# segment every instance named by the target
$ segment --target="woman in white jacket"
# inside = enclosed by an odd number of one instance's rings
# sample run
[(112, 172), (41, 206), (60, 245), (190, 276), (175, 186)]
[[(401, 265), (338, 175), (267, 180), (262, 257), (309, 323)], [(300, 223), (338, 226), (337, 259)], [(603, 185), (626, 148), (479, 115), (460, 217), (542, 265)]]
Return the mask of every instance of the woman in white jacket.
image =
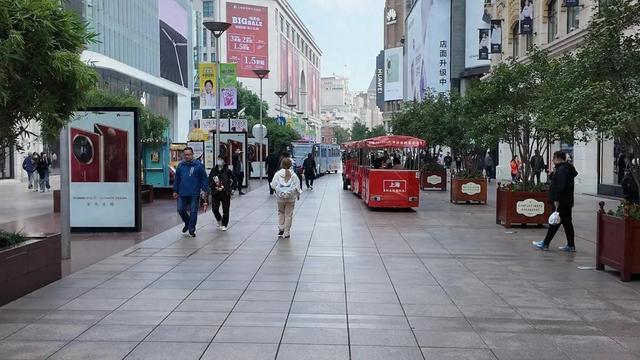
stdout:
[(299, 199), (301, 192), (301, 187), (299, 179), (291, 170), (292, 162), (290, 158), (283, 158), (281, 165), (282, 169), (275, 174), (270, 186), (275, 190), (277, 201), (279, 220), (278, 235), (286, 239), (290, 238), (290, 231), (293, 213), (295, 206), (295, 201)]

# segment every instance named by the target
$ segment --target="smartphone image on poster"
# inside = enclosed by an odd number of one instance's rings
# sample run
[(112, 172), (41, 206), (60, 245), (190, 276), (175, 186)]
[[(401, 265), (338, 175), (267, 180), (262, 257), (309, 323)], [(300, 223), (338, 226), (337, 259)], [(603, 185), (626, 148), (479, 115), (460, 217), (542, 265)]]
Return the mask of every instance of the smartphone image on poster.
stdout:
[(71, 148), (71, 182), (102, 182), (101, 171), (102, 167), (101, 162), (101, 136), (91, 132), (76, 128), (70, 128)]
[(128, 182), (128, 131), (101, 124), (96, 124), (95, 129), (96, 133), (100, 134), (102, 138), (102, 177), (104, 182)]

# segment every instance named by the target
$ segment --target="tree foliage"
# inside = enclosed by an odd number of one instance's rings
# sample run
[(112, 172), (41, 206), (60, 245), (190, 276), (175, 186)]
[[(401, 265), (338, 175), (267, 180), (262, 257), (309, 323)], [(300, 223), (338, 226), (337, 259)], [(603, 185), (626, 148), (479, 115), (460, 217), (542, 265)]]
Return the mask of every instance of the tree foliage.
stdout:
[(368, 130), (368, 136), (369, 138), (387, 135), (386, 131), (383, 125), (378, 125), (370, 130), (369, 132)]
[(0, 0), (0, 148), (16, 145), (19, 138), (32, 135), (27, 128), (30, 121), (36, 121), (46, 133), (53, 134), (58, 132), (69, 120), (72, 115), (80, 106), (87, 92), (95, 86), (97, 77), (95, 71), (81, 61), (80, 54), (84, 49), (86, 44), (95, 40), (95, 35), (89, 32), (86, 25), (76, 14), (63, 9), (59, 0)]
[(89, 92), (84, 103), (84, 107), (133, 107), (138, 109), (140, 122), (141, 134), (141, 141), (148, 143), (160, 143), (165, 141), (165, 132), (169, 126), (169, 120), (164, 117), (153, 113), (143, 106), (139, 100), (133, 95), (124, 91), (116, 92), (112, 92), (105, 90), (97, 89)]
[(351, 140), (351, 135), (350, 131), (341, 127), (337, 126), (333, 128), (334, 130), (334, 135), (336, 139), (336, 143), (340, 145)]
[(351, 132), (351, 139), (354, 141), (358, 141), (367, 139), (369, 134), (369, 130), (368, 130), (367, 126), (362, 123), (358, 122), (355, 122), (352, 127)]

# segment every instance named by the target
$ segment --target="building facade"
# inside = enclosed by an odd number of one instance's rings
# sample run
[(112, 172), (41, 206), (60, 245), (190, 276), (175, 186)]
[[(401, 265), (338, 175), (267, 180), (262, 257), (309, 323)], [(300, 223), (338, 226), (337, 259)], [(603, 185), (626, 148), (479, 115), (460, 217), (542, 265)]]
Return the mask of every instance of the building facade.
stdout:
[[(596, 0), (580, 0), (576, 6), (566, 6), (562, 0), (533, 0), (527, 3), (528, 8), (524, 9), (525, 4), (518, 0), (497, 0), (487, 5), (487, 11), (491, 14), (493, 19), (502, 19), (502, 53), (493, 55), (491, 59), (493, 65), (512, 59), (524, 62), (528, 61), (528, 52), (535, 46), (549, 52), (550, 56), (560, 56), (566, 53), (575, 51), (585, 38), (587, 24), (596, 13), (600, 2)], [(615, 140), (603, 142), (593, 141), (585, 143), (578, 142), (566, 144), (562, 143), (552, 144), (547, 151), (547, 155), (559, 150), (567, 152), (580, 175), (576, 179), (576, 192), (592, 194), (620, 195), (620, 189), (617, 183), (616, 159), (623, 151), (622, 146)], [(500, 164), (508, 164), (511, 154), (508, 146), (501, 143), (499, 150)], [(509, 169), (504, 165), (497, 167), (498, 177), (509, 178)], [(523, 28), (522, 22), (523, 14), (529, 19), (527, 24), (531, 29)]]
[[(268, 116), (277, 116), (282, 112), (296, 128), (303, 132), (302, 136), (311, 140), (319, 140), (321, 136), (320, 103), (320, 71), (322, 52), (311, 33), (286, 0), (195, 0), (194, 5), (197, 29), (193, 30), (197, 40), (192, 52), (195, 62), (212, 62), (215, 57), (215, 38), (201, 25), (204, 20), (231, 22), (232, 26), (220, 39), (220, 61), (238, 63), (238, 79), (243, 85), (256, 94), (260, 94), (260, 81), (253, 71), (255, 69), (271, 70), (269, 74), (263, 81), (263, 98), (269, 106)], [(280, 98), (274, 93), (278, 91), (287, 91), (280, 108)]]

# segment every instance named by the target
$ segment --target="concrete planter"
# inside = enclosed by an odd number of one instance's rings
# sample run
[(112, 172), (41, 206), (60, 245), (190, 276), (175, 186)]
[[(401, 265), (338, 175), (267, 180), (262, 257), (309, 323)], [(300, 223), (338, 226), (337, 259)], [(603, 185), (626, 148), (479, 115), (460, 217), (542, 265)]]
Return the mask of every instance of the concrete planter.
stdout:
[(434, 190), (447, 191), (447, 181), (446, 170), (441, 171), (421, 171), (421, 177), (420, 186), (422, 190)]
[(487, 192), (488, 184), (486, 178), (464, 179), (455, 177), (455, 175), (452, 175), (451, 180), (451, 184), (450, 201), (453, 203), (472, 203), (487, 204)]
[(634, 219), (628, 216), (619, 217), (606, 214), (604, 207), (604, 202), (600, 202), (600, 207), (597, 218), (597, 233), (596, 264), (597, 270), (603, 271), (606, 265), (620, 271), (620, 277), (622, 281), (630, 281), (632, 274), (640, 273), (640, 221)]
[(57, 234), (44, 234), (33, 238), (14, 247), (0, 249), (0, 305), (4, 305), (61, 278), (61, 235)]
[(548, 223), (548, 219), (552, 212), (552, 206), (548, 203), (548, 192), (514, 192), (507, 188), (505, 188), (499, 183), (497, 188), (496, 209), (496, 223), (503, 225), (509, 229), (513, 224), (528, 225), (536, 225), (540, 226)]

